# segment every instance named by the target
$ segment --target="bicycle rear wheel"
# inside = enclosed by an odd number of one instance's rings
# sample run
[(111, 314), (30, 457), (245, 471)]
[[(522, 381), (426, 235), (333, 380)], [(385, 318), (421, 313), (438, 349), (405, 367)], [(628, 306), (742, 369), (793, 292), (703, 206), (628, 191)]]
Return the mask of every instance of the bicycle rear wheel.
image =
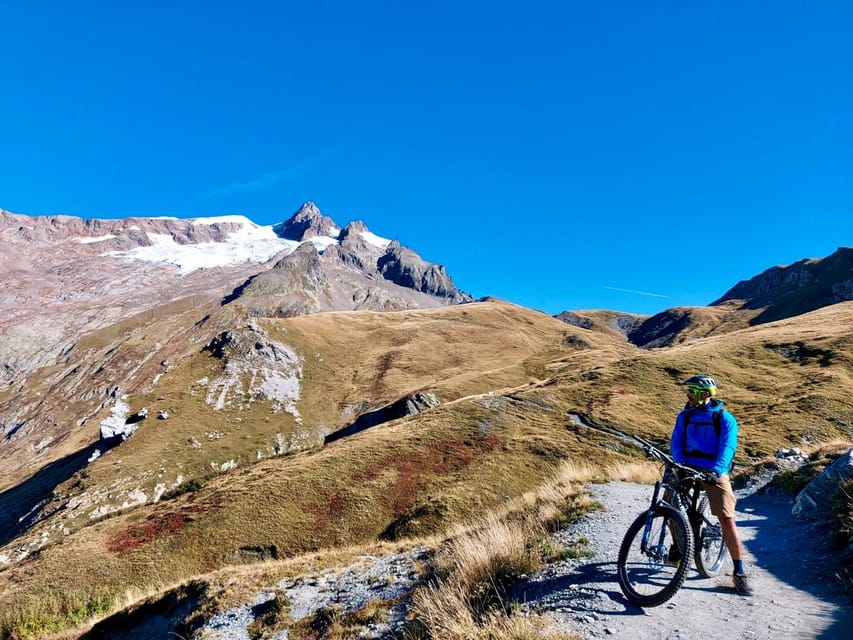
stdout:
[[(618, 577), (621, 590), (630, 602), (642, 607), (658, 606), (673, 597), (683, 584), (693, 551), (693, 539), (687, 519), (681, 511), (666, 505), (658, 505), (650, 516), (646, 513), (641, 514), (630, 526), (621, 545), (617, 562)], [(676, 562), (668, 560), (672, 548), (680, 553), (680, 561)], [(644, 532), (651, 517), (649, 533), (644, 551), (643, 546)]]
[(723, 537), (720, 525), (716, 517), (711, 514), (710, 505), (707, 495), (702, 495), (697, 507), (696, 519), (693, 523), (693, 531), (695, 538), (695, 565), (700, 574), (706, 577), (714, 577), (719, 573), (728, 553)]

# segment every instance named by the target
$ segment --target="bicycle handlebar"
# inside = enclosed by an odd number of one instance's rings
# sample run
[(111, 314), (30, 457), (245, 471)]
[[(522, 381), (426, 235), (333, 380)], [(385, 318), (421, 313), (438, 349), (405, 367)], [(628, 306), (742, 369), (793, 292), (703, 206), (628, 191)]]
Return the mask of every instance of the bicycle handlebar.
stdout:
[(629, 436), (641, 444), (643, 450), (646, 455), (663, 463), (668, 467), (676, 468), (688, 474), (690, 479), (708, 481), (715, 480), (709, 474), (681, 464), (677, 462), (669, 455), (651, 443), (635, 435)]

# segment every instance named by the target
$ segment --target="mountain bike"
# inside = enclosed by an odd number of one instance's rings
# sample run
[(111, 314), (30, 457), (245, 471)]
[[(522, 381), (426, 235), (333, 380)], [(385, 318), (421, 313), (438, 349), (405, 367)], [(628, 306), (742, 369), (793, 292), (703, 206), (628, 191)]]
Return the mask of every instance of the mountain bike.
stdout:
[(661, 462), (664, 467), (662, 479), (656, 482), (649, 508), (631, 524), (620, 547), (617, 564), (619, 584), (623, 593), (631, 603), (645, 607), (657, 606), (672, 598), (684, 583), (689, 565), (693, 561), (699, 573), (708, 578), (718, 574), (725, 560), (727, 552), (719, 522), (710, 512), (710, 504), (700, 482), (712, 480), (703, 473), (675, 462), (670, 456), (650, 443), (636, 436), (631, 436), (643, 449), (646, 455)]

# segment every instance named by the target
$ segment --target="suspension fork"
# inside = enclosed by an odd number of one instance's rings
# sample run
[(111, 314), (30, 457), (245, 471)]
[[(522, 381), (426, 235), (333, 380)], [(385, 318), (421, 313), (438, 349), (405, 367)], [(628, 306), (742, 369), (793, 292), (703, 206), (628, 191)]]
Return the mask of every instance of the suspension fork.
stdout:
[[(652, 499), (649, 508), (646, 513), (646, 519), (641, 544), (641, 549), (643, 553), (648, 553), (648, 542), (651, 530), (654, 514), (659, 501), (659, 497), (662, 484), (660, 480), (655, 483)], [(663, 540), (661, 539), (658, 544), (662, 544)], [(662, 536), (665, 528), (662, 528)]]

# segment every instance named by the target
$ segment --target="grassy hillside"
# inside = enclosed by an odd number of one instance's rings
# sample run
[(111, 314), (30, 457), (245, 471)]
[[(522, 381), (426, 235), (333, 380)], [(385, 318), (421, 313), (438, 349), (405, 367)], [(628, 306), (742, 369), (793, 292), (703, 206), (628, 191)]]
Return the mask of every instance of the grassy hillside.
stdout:
[[(544, 483), (567, 459), (602, 469), (635, 461), (638, 454), (604, 436), (577, 429), (567, 414), (582, 413), (598, 423), (664, 441), (685, 398), (677, 383), (695, 371), (707, 372), (719, 379), (721, 395), (741, 422), (740, 464), (753, 462), (783, 446), (853, 438), (853, 303), (844, 303), (783, 321), (690, 340), (672, 347), (644, 350), (630, 346), (616, 332), (570, 326), (545, 315), (499, 301), (432, 310), (391, 313), (333, 313), (282, 320), (243, 321), (225, 338), (169, 370), (151, 391), (128, 398), (132, 408), (169, 409), (169, 421), (147, 421), (127, 442), (107, 453), (58, 488), (57, 496), (74, 495), (78, 501), (36, 526), (26, 538), (54, 540), (23, 562), (0, 571), (0, 611), (31, 611), (61, 594), (74, 594), (92, 610), (123, 600), (127, 592), (145, 593), (227, 566), (362, 543), (440, 533), (471, 516), (497, 507)], [(357, 414), (419, 390), (433, 391), (443, 403), (437, 408), (374, 427), (323, 447), (320, 435), (345, 427)], [(298, 364), (300, 391), (290, 410), (253, 389), (260, 375), (259, 354), (282, 375)], [(91, 521), (94, 505), (115, 507), (137, 490), (150, 495), (158, 484), (167, 488), (162, 500)], [(236, 372), (236, 384), (226, 389), (214, 381)], [(0, 551), (10, 553), (20, 539)]]

